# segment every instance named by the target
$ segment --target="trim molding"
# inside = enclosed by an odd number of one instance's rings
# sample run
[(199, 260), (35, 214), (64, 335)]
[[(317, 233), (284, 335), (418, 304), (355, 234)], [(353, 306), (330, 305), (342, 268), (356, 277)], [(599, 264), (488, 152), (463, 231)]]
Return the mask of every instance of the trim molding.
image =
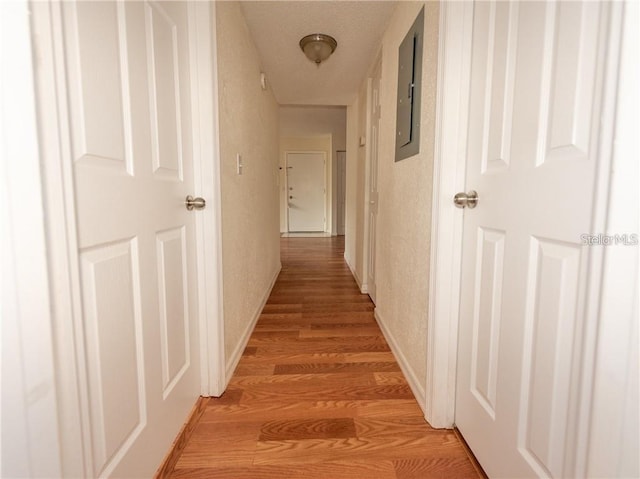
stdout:
[(241, 358), (243, 352), (257, 323), (258, 320), (274, 286), (282, 267), (279, 265), (275, 272), (265, 293), (258, 307), (254, 313), (252, 318), (242, 335), (241, 338), (227, 362), (225, 374), (225, 379), (223, 391), (225, 390)]
[[(0, 27), (3, 45), (0, 51), (3, 117), (12, 121), (2, 122), (0, 134), (3, 154), (0, 178), (0, 222), (2, 233), (0, 248), (3, 281), (1, 289), (2, 315), (2, 388), (2, 475), (6, 477), (70, 477), (83, 475), (80, 469), (68, 471), (63, 468), (63, 435), (75, 427), (75, 417), (66, 422), (60, 414), (60, 392), (69, 377), (70, 386), (75, 386), (74, 372), (66, 369), (68, 363), (59, 364), (60, 352), (56, 347), (57, 321), (71, 322), (71, 317), (55, 315), (60, 310), (58, 298), (65, 290), (55, 288), (52, 251), (47, 224), (53, 221), (48, 215), (47, 169), (58, 166), (57, 160), (47, 164), (53, 139), (41, 125), (53, 119), (42, 115), (41, 85), (51, 78), (51, 37), (44, 34), (41, 10), (48, 10), (49, 6), (20, 0), (0, 3)], [(72, 355), (72, 348), (64, 348), (67, 357)], [(65, 367), (62, 378), (58, 366)], [(47, 94), (43, 100), (52, 99)]]
[(417, 376), (411, 367), (394, 337), (386, 326), (384, 321), (381, 316), (377, 307), (374, 311), (375, 318), (381, 330), (395, 357), (398, 362), (403, 373), (420, 407), (424, 414), (425, 396), (425, 389), (420, 383)]
[[(364, 193), (363, 216), (362, 227), (363, 231), (362, 242), (362, 276), (368, 280), (369, 273), (370, 251), (370, 196), (371, 190), (370, 186), (371, 166), (372, 160), (371, 149), (372, 134), (371, 136), (372, 114), (372, 92), (373, 76), (381, 72), (382, 52), (380, 51), (372, 70), (366, 79), (366, 103), (364, 160), (365, 164), (364, 173)], [(368, 292), (368, 286), (365, 285), (365, 291), (361, 288), (362, 292)], [(357, 152), (356, 159), (359, 156)], [(362, 283), (358, 281), (359, 286)]]
[(462, 245), (462, 212), (454, 207), (452, 200), (455, 193), (464, 189), (467, 112), (470, 68), (473, 4), (469, 2), (442, 2), (440, 8), (440, 26), (438, 63), (438, 89), (437, 94), (434, 166), (433, 180), (431, 250), (426, 348), (427, 352), (424, 411), (426, 420), (435, 428), (450, 428), (454, 425), (458, 324)]
[(218, 113), (217, 54), (215, 28), (215, 6), (204, 2), (189, 3), (188, 11), (190, 27), (190, 57), (193, 67), (191, 86), (194, 139), (194, 184), (196, 193), (207, 199), (207, 208), (195, 217), (196, 225), (196, 252), (198, 260), (198, 291), (200, 338), (201, 384), (200, 393), (204, 396), (219, 396), (224, 390), (224, 330), (222, 305), (221, 236), (220, 160), (218, 134)]
[(175, 466), (206, 408), (208, 403), (208, 399), (204, 397), (199, 397), (192, 409), (185, 423), (176, 437), (171, 447), (154, 476), (154, 478), (159, 479), (168, 478), (174, 470)]
[(62, 29), (62, 5), (58, 3), (33, 2), (29, 5), (32, 12), (32, 32), (33, 46), (38, 58), (38, 67), (34, 72), (38, 117), (43, 119), (39, 134), (42, 174), (43, 206), (46, 218), (47, 250), (50, 284), (55, 293), (52, 298), (53, 336), (57, 401), (57, 416), (64, 428), (60, 429), (60, 443), (62, 471), (64, 477), (90, 477), (94, 475), (91, 441), (90, 418), (84, 343), (84, 324), (82, 318), (81, 288), (77, 238), (76, 213), (74, 201), (74, 179), (71, 159), (68, 125), (68, 93), (65, 73), (60, 64), (64, 56), (64, 41)]
[[(582, 323), (579, 389), (574, 390), (577, 413), (570, 419), (575, 425), (568, 437), (574, 448), (573, 469), (565, 468), (572, 477), (638, 476), (638, 365), (637, 329), (638, 317), (638, 247), (612, 245), (608, 247), (587, 247), (585, 253), (588, 270), (585, 276), (581, 319)], [(634, 2), (615, 2), (601, 10), (598, 30), (600, 36), (597, 66), (599, 79), (595, 84), (594, 106), (599, 104), (599, 115), (591, 119), (593, 158), (597, 161), (595, 189), (592, 197), (591, 230), (610, 234), (638, 232), (637, 156), (639, 145), (637, 138), (638, 114), (637, 110), (638, 90), (637, 41), (638, 9)]]

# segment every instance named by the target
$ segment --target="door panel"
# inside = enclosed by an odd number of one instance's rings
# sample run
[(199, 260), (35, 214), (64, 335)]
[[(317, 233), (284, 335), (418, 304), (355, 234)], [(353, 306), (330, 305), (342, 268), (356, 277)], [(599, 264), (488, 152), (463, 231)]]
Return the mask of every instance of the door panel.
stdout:
[(543, 83), (539, 139), (539, 151), (537, 167), (549, 160), (577, 159), (586, 159), (589, 151), (595, 73), (598, 42), (598, 22), (597, 5), (567, 3), (557, 8), (548, 9), (544, 43), (548, 45), (543, 65)]
[(92, 476), (149, 477), (157, 469), (199, 394), (199, 357), (197, 349), (197, 313), (194, 214), (185, 210), (185, 196), (194, 193), (191, 137), (190, 73), (187, 4), (178, 2), (68, 2), (60, 5), (66, 57), (60, 67), (65, 69), (69, 93), (69, 121), (74, 167), (75, 195), (84, 315), (78, 350), (86, 350), (87, 382), (90, 424)]
[(521, 420), (519, 441), (522, 447), (522, 453), (529, 463), (537, 465), (540, 470), (548, 471), (552, 477), (564, 477), (563, 469), (568, 439), (568, 414), (571, 410), (570, 392), (577, 316), (578, 287), (581, 251), (578, 245), (546, 240), (532, 239), (531, 244), (528, 285), (524, 318), (524, 334), (522, 390)]
[(167, 397), (171, 390), (187, 370), (190, 362), (190, 354), (189, 327), (190, 321), (188, 304), (188, 291), (186, 290), (188, 269), (186, 249), (186, 235), (184, 226), (156, 234), (158, 269), (158, 280), (163, 386), (163, 398)]
[(306, 152), (308, 153), (287, 153), (287, 174), (289, 229), (290, 232), (321, 232), (325, 230), (325, 153)]
[(71, 108), (72, 141), (74, 160), (78, 163), (83, 163), (133, 174), (133, 164), (130, 152), (131, 128), (128, 103), (129, 81), (123, 73), (128, 66), (122, 63), (119, 46), (126, 41), (126, 33), (122, 26), (124, 18), (124, 7), (114, 2), (96, 2), (95, 4), (83, 3), (67, 7), (65, 11), (67, 46), (69, 97)]
[(476, 398), (490, 416), (495, 418), (500, 323), (502, 318), (501, 313), (504, 258), (505, 231), (479, 228), (476, 255), (477, 260), (474, 297), (471, 377), (472, 391)]
[(147, 419), (146, 410), (145, 371), (144, 367), (140, 287), (140, 278), (137, 266), (138, 258), (136, 240), (126, 240), (85, 250), (81, 255), (81, 272), (84, 284), (83, 293), (85, 334), (87, 338), (87, 361), (94, 460), (96, 464), (106, 464), (109, 459), (132, 444), (139, 436)]
[(580, 376), (587, 262), (580, 235), (591, 230), (597, 157), (596, 149), (603, 67), (602, 47), (607, 31), (602, 26), (608, 15), (608, 6), (600, 3), (476, 2), (474, 9), (466, 189), (479, 192), (478, 208), (464, 211), (463, 253), (456, 414), (456, 423), (490, 477), (569, 477), (573, 475), (577, 397), (576, 378)]
[(147, 56), (149, 69), (149, 92), (152, 120), (151, 124), (153, 165), (154, 174), (159, 178), (182, 180), (183, 176), (182, 167), (182, 142), (180, 110), (180, 87), (177, 27), (175, 22), (159, 4), (147, 3), (145, 7), (145, 12)]

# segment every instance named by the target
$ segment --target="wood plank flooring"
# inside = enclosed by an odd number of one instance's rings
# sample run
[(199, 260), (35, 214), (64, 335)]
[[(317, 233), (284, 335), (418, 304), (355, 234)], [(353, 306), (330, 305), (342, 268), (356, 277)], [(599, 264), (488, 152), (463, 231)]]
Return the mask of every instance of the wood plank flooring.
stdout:
[(283, 268), (227, 390), (222, 397), (209, 399), (206, 408), (169, 477), (178, 478), (250, 478), (355, 479), (464, 478), (481, 477), (453, 431), (432, 429), (427, 424), (373, 316), (373, 305), (367, 296), (361, 294), (343, 259), (344, 240), (340, 238), (282, 238), (281, 243)]

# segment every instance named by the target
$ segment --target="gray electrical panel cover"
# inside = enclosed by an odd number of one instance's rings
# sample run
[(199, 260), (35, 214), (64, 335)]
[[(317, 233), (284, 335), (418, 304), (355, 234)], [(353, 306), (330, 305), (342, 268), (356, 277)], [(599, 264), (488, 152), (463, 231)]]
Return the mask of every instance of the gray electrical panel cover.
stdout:
[(419, 153), (420, 131), (421, 85), (424, 20), (424, 7), (420, 12), (401, 44), (399, 48), (398, 76), (395, 161), (399, 161)]

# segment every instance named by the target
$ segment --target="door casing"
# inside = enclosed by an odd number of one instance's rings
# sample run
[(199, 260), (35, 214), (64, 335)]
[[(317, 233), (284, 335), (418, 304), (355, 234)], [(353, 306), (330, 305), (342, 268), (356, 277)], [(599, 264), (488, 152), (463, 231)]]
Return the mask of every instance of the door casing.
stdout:
[(58, 418), (56, 373), (54, 367), (53, 320), (52, 307), (54, 296), (49, 275), (48, 241), (46, 233), (46, 218), (44, 210), (43, 167), (40, 157), (42, 143), (38, 137), (38, 123), (34, 85), (34, 73), (36, 66), (32, 60), (33, 43), (29, 1), (22, 0), (0, 3), (0, 51), (3, 119), (0, 123), (0, 146), (2, 150), (0, 181), (0, 209), (2, 290), (1, 297), (2, 332), (1, 337), (2, 364), (1, 383), (2, 442), (0, 464), (0, 477), (62, 477), (59, 437), (62, 425)]
[(336, 198), (336, 235), (345, 235), (345, 205), (346, 197), (345, 193), (346, 179), (346, 151), (337, 151), (336, 154), (337, 157), (336, 162), (336, 191), (337, 189)]
[(455, 2), (440, 4), (438, 67), (438, 86), (436, 100), (436, 124), (433, 178), (431, 252), (427, 330), (427, 352), (425, 400), (424, 410), (427, 421), (435, 428), (450, 428), (454, 426), (458, 314), (462, 244), (462, 215), (457, 212), (452, 202), (453, 195), (464, 188), (467, 114), (470, 69), (473, 4), (469, 2)]
[[(380, 118), (374, 118), (375, 111), (374, 104), (374, 81), (380, 86), (382, 71), (382, 55), (379, 51), (367, 81), (366, 127), (367, 137), (365, 147), (365, 164), (364, 223), (363, 232), (362, 283), (360, 287), (362, 294), (369, 294), (375, 303), (375, 272), (370, 271), (371, 264), (375, 262), (375, 233), (375, 225), (372, 225), (372, 220), (377, 218), (378, 201), (377, 186), (376, 191), (372, 193), (372, 172), (375, 167), (377, 176), (379, 157), (379, 144), (373, 145), (374, 141), (379, 141), (380, 133), (375, 140), (372, 133), (375, 127), (379, 132)], [(381, 93), (379, 90), (377, 99), (379, 115)]]

